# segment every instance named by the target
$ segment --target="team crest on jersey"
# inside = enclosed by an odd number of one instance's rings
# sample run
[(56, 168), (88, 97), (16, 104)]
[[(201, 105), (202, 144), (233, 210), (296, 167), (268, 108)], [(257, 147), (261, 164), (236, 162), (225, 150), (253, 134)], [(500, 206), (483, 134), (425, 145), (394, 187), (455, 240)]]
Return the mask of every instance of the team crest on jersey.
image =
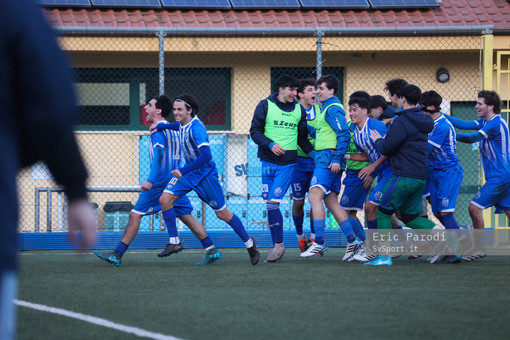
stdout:
[(443, 207), (447, 207), (449, 204), (449, 199), (447, 198), (443, 198), (441, 203)]
[(481, 195), (481, 191), (478, 191), (476, 195), (475, 194), (474, 199), (478, 199)]
[(282, 189), (281, 187), (277, 187), (274, 191), (275, 196), (280, 196), (282, 193)]
[(315, 185), (317, 182), (317, 177), (315, 176), (314, 175), (311, 181), (311, 185)]
[(209, 204), (212, 208), (216, 208), (217, 206), (217, 202), (213, 201), (210, 201)]
[(382, 192), (378, 191), (380, 192), (376, 192), (374, 195), (375, 199), (378, 201), (380, 201), (382, 196)]
[(341, 203), (345, 205), (346, 204), (350, 201), (349, 200), (348, 196), (343, 196), (341, 200)]

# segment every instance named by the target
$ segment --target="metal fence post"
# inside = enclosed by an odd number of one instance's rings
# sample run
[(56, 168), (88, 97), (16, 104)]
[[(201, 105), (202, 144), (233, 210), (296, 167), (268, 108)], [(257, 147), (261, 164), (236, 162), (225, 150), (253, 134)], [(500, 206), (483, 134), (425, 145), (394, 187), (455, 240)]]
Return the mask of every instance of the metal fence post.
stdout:
[(167, 34), (163, 31), (160, 31), (155, 34), (158, 36), (159, 40), (159, 91), (160, 95), (164, 94), (165, 93), (164, 76), (164, 38)]
[(317, 48), (316, 52), (317, 56), (317, 62), (316, 69), (317, 79), (319, 79), (322, 75), (322, 37), (324, 36), (324, 32), (322, 31), (317, 31), (316, 30), (315, 35), (317, 38), (317, 43), (316, 41)]

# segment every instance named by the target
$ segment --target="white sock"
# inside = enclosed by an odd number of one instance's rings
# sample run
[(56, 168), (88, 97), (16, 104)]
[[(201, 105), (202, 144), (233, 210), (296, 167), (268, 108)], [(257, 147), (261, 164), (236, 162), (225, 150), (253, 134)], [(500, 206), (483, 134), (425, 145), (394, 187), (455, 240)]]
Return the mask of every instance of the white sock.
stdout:
[(180, 242), (179, 237), (170, 237), (169, 242), (171, 244), (179, 244)]
[(246, 248), (251, 248), (253, 245), (253, 241), (251, 238), (245, 242), (244, 243)]

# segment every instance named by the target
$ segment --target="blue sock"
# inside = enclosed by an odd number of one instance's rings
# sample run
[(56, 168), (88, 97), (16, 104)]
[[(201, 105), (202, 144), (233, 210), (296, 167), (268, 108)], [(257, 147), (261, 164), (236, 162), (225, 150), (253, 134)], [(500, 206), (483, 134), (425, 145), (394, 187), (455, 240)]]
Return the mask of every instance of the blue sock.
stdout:
[(178, 233), (176, 223), (176, 217), (174, 208), (172, 207), (162, 213), (167, 229), (167, 230), (169, 237), (178, 237)]
[(229, 222), (228, 223), (236, 233), (241, 239), (244, 242), (248, 241), (250, 238), (246, 230), (241, 221), (238, 217), (237, 215), (233, 214), (233, 216)]
[(377, 219), (373, 219), (375, 220), (367, 220), (367, 228), (370, 229), (377, 229)]
[(115, 251), (118, 255), (123, 256), (123, 255), (127, 250), (129, 246), (123, 243), (124, 242), (119, 242), (116, 248), (115, 247)]
[(455, 218), (454, 217), (453, 213), (450, 213), (448, 214), (440, 216), (442, 217), (443, 226), (444, 225), (446, 229), (460, 229), (458, 224)]
[(353, 228), (349, 220), (347, 219), (339, 224), (339, 226), (342, 231), (346, 237), (348, 242), (350, 243), (354, 241), (355, 239), (355, 235), (353, 231)]
[(349, 216), (348, 218), (353, 228), (354, 232), (358, 238), (359, 238), (363, 241), (365, 241), (366, 237), (365, 236), (365, 232), (362, 225), (361, 225), (360, 221), (353, 217), (354, 216)]
[(325, 243), (324, 242), (325, 220), (313, 220), (312, 223), (314, 227), (316, 237), (315, 238), (315, 242), (318, 244), (322, 245)]
[(315, 233), (315, 229), (313, 225), (313, 221), (310, 215), (310, 230), (313, 235)]
[(210, 237), (208, 235), (207, 237), (201, 240), (200, 241), (204, 249), (208, 248), (209, 247), (214, 246), (214, 244)]
[(267, 203), (268, 219), (269, 228), (273, 229), (274, 236), (273, 243), (279, 243), (283, 242), (283, 217), (279, 208), (279, 204), (275, 203)]
[(304, 215), (294, 215), (294, 214), (292, 215), (296, 231), (297, 235), (302, 235), (303, 233), (303, 229)]

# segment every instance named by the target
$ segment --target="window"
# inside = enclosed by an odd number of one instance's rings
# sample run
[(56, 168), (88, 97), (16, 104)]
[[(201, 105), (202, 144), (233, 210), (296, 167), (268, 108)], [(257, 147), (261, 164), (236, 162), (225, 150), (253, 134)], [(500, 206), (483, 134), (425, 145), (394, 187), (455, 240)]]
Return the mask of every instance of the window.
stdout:
[[(146, 102), (159, 94), (159, 76), (158, 69), (114, 68), (105, 69), (97, 68), (81, 68), (76, 70), (76, 89), (78, 97), (79, 107), (78, 129), (85, 130), (145, 130), (147, 125), (143, 108)], [(231, 73), (229, 68), (211, 68), (173, 69), (167, 68), (165, 72), (165, 92), (171, 99), (183, 93), (191, 94), (197, 98), (199, 105), (198, 116), (210, 130), (230, 130), (231, 88)], [(169, 121), (173, 121), (173, 116), (168, 116)]]

